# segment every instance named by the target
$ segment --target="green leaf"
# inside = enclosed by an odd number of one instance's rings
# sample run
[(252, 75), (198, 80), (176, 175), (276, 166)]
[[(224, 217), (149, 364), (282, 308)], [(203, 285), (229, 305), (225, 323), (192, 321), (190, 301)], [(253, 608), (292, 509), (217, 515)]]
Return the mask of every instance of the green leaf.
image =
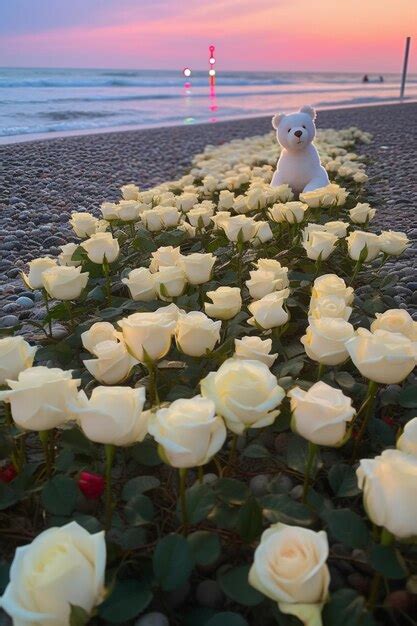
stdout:
[(236, 613), (230, 612), (223, 612), (215, 615), (206, 622), (205, 621), (204, 626), (248, 626), (248, 622), (240, 615)]
[(262, 511), (255, 497), (251, 496), (243, 505), (240, 510), (239, 513), (236, 527), (239, 534), (245, 542), (250, 543), (259, 536), (262, 531)]
[(133, 496), (139, 495), (156, 488), (159, 487), (160, 483), (159, 479), (154, 476), (139, 476), (129, 480), (124, 486), (122, 492), (122, 498), (125, 500), (130, 500)]
[(255, 606), (263, 601), (264, 596), (250, 585), (248, 579), (250, 565), (245, 565), (229, 569), (222, 568), (217, 576), (217, 580), (222, 590), (228, 598), (236, 602), (245, 606)]
[(230, 505), (226, 503), (220, 502), (214, 508), (211, 512), (209, 516), (209, 520), (214, 523), (216, 527), (231, 530), (235, 528), (238, 520), (239, 510), (236, 506)]
[(329, 602), (324, 606), (323, 613), (323, 621), (325, 626), (355, 626), (362, 625), (371, 626), (376, 625), (371, 615), (366, 611), (365, 604), (365, 598), (361, 596), (355, 591), (351, 589), (340, 589), (331, 594)]
[(363, 520), (355, 513), (349, 509), (338, 509), (326, 511), (324, 518), (328, 526), (330, 531), (334, 538), (348, 546), (354, 548), (366, 548), (370, 540), (368, 528)]
[(144, 495), (140, 494), (130, 499), (125, 506), (125, 513), (128, 524), (132, 526), (138, 526), (149, 523), (153, 519), (154, 513), (154, 507), (151, 499)]
[(417, 385), (410, 385), (401, 390), (398, 401), (400, 405), (405, 408), (417, 408)]
[(242, 455), (249, 458), (260, 459), (265, 459), (271, 456), (270, 452), (263, 445), (254, 443), (249, 445), (243, 450)]
[(169, 534), (158, 541), (153, 557), (153, 567), (155, 576), (164, 591), (171, 591), (182, 586), (188, 579), (194, 564), (190, 546), (185, 538), (177, 534)]
[(336, 372), (335, 377), (336, 382), (343, 388), (347, 389), (351, 389), (355, 386), (356, 382), (353, 376), (347, 372), (346, 371), (342, 371), (340, 372)]
[(153, 596), (148, 586), (141, 582), (133, 579), (118, 581), (110, 594), (102, 604), (98, 608), (98, 613), (100, 617), (112, 623), (120, 623), (125, 622), (134, 618), (148, 606), (151, 601)]
[(57, 475), (47, 482), (43, 487), (41, 497), (43, 505), (48, 512), (55, 515), (63, 516), (71, 514), (75, 507), (78, 493), (77, 486), (74, 480), (64, 475)]
[(4, 510), (17, 503), (21, 498), (21, 494), (10, 485), (0, 482), (0, 510)]
[(358, 486), (356, 474), (353, 468), (346, 464), (341, 463), (332, 466), (329, 472), (328, 476), (331, 487), (334, 493), (338, 497), (352, 497), (360, 493)]
[(189, 520), (191, 524), (196, 524), (206, 518), (214, 507), (215, 505), (215, 495), (211, 487), (206, 484), (194, 484), (191, 488), (187, 489), (186, 494), (187, 511)]
[(88, 622), (91, 616), (82, 607), (70, 604), (70, 615), (69, 626), (85, 626)]
[[(308, 456), (308, 441), (297, 435), (292, 435), (289, 441), (287, 451), (287, 465), (292, 469), (304, 474), (306, 468)], [(317, 469), (319, 454), (316, 454), (314, 466), (312, 473), (313, 477)]]
[(272, 494), (264, 496), (261, 500), (261, 504), (263, 508), (263, 514), (270, 523), (275, 523), (279, 522), (297, 525), (309, 525), (315, 520), (310, 509), (304, 505), (294, 500), (289, 495), (285, 494)]
[(217, 534), (212, 533), (208, 531), (196, 531), (188, 536), (187, 539), (195, 562), (199, 565), (207, 566), (216, 562), (220, 555), (221, 551), (221, 547), (220, 540)]
[(10, 563), (7, 562), (3, 560), (1, 561), (0, 562), (0, 594), (3, 594), (9, 582), (10, 578)]
[(245, 501), (249, 494), (249, 490), (246, 484), (238, 480), (226, 478), (223, 478), (216, 481), (215, 486), (215, 490), (218, 497), (222, 500), (231, 504), (240, 504)]
[(140, 464), (152, 467), (161, 464), (162, 462), (158, 454), (156, 445), (153, 441), (149, 439), (145, 439), (144, 441), (135, 445), (130, 449), (130, 453), (132, 457)]
[(135, 527), (131, 528), (120, 530), (120, 534), (117, 539), (117, 542), (120, 547), (125, 550), (133, 550), (139, 548), (146, 543), (147, 537), (146, 530), (142, 527)]
[(98, 519), (94, 516), (80, 513), (73, 514), (73, 519), (81, 526), (91, 533), (96, 533), (102, 530), (102, 526)]
[(371, 550), (370, 562), (373, 568), (387, 578), (396, 579), (401, 579), (407, 577), (407, 571), (406, 566), (400, 553), (392, 546), (378, 545), (373, 546)]
[(97, 458), (97, 451), (98, 447), (87, 438), (79, 428), (71, 428), (73, 429), (63, 430), (61, 436), (60, 441), (63, 446), (73, 451), (74, 453), (84, 455), (93, 458)]
[(208, 620), (213, 617), (216, 613), (214, 609), (206, 607), (195, 607), (190, 610), (184, 615), (184, 620), (181, 626), (206, 626)]

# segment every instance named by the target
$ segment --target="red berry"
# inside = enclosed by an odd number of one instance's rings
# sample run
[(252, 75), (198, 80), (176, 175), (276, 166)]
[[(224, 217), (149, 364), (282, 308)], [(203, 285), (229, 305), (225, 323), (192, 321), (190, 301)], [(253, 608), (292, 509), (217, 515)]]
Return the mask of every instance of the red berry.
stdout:
[(12, 481), (17, 475), (17, 472), (14, 466), (11, 463), (7, 465), (0, 468), (0, 481), (4, 483), (8, 483)]
[(86, 471), (80, 473), (78, 482), (78, 486), (83, 494), (87, 499), (96, 500), (100, 498), (104, 491), (105, 483), (104, 477), (98, 474), (93, 473)]

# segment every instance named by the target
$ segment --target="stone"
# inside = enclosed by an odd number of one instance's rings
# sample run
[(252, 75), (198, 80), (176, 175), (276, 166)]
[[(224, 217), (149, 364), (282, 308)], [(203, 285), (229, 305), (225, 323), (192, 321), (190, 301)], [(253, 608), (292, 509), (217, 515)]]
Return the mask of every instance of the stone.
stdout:
[(22, 308), (26, 309), (31, 308), (34, 306), (34, 301), (30, 298), (23, 296), (21, 296), (17, 298), (16, 303), (18, 305)]
[(16, 326), (19, 322), (19, 318), (14, 315), (7, 315), (5, 316), (0, 318), (0, 327), (4, 327), (3, 328)]
[(153, 612), (144, 615), (134, 622), (135, 626), (169, 626), (169, 621), (167, 617), (163, 613), (157, 612)]
[(196, 598), (198, 603), (202, 606), (210, 608), (220, 608), (224, 600), (224, 595), (218, 584), (215, 580), (204, 580), (198, 584), (196, 592)]
[(258, 497), (264, 495), (268, 492), (269, 478), (267, 475), (260, 474), (255, 476), (250, 480), (249, 487), (253, 495)]

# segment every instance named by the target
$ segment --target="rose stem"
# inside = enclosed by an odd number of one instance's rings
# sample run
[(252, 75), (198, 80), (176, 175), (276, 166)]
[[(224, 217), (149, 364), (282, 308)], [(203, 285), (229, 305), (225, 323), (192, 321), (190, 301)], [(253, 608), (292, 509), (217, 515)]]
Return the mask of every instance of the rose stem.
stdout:
[(197, 470), (198, 476), (198, 478), (199, 484), (203, 484), (204, 474), (204, 470), (203, 466), (198, 466)]
[[(369, 609), (371, 612), (374, 608), (378, 598), (380, 585), (382, 579), (382, 575), (378, 572), (375, 572), (371, 585), (370, 591), (367, 603)], [(394, 542), (395, 538), (389, 531), (382, 527), (380, 538), (380, 545), (385, 546), (389, 546)]]
[(107, 303), (110, 307), (112, 303), (111, 287), (110, 276), (109, 265), (107, 261), (105, 254), (104, 256), (102, 265), (103, 271), (103, 273), (105, 277), (106, 293), (107, 297)]
[(229, 458), (229, 464), (233, 464), (235, 460), (236, 456), (237, 445), (238, 435), (234, 432), (232, 435), (230, 451)]
[(179, 468), (179, 490), (181, 509), (182, 520), (183, 528), (183, 533), (186, 537), (188, 533), (188, 517), (186, 497), (186, 488), (187, 468)]
[(108, 530), (111, 528), (112, 512), (112, 504), (111, 477), (111, 472), (113, 464), (115, 453), (115, 446), (111, 444), (106, 444), (105, 447), (105, 529)]
[(44, 452), (45, 460), (46, 474), (49, 479), (52, 473), (52, 469), (50, 449), (50, 440), (51, 430), (44, 430), (39, 432), (39, 438), (41, 442)]
[(50, 317), (49, 297), (46, 289), (42, 289), (42, 292), (48, 319), (48, 329), (50, 337), (52, 337), (52, 322), (50, 318)]
[(319, 363), (318, 365), (317, 374), (317, 381), (320, 381), (322, 378), (324, 374), (325, 369), (325, 365), (323, 363)]
[(360, 444), (367, 427), (368, 423), (373, 411), (375, 403), (377, 393), (378, 389), (378, 385), (376, 382), (369, 380), (366, 398), (364, 403), (366, 406), (366, 410), (365, 415), (360, 428), (357, 435), (354, 446), (352, 456), (352, 461), (356, 460)]
[(308, 454), (305, 472), (303, 488), (302, 502), (305, 504), (307, 499), (309, 488), (310, 481), (313, 465), (315, 460), (318, 447), (317, 444), (311, 443), (313, 442), (308, 442)]

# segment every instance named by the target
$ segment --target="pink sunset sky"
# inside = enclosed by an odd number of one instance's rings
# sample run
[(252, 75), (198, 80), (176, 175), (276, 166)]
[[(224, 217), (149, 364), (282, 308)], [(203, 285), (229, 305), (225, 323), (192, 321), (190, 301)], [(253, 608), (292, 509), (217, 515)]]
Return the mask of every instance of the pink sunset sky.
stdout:
[[(246, 70), (400, 72), (405, 36), (416, 34), (417, 0), (141, 0), (0, 0), (0, 62), (2, 66), (45, 67), (90, 67), (156, 69), (174, 69), (188, 65), (194, 69), (204, 69), (207, 65), (207, 46), (213, 42), (216, 46), (219, 70)], [(413, 41), (409, 71), (417, 72), (417, 41)]]

